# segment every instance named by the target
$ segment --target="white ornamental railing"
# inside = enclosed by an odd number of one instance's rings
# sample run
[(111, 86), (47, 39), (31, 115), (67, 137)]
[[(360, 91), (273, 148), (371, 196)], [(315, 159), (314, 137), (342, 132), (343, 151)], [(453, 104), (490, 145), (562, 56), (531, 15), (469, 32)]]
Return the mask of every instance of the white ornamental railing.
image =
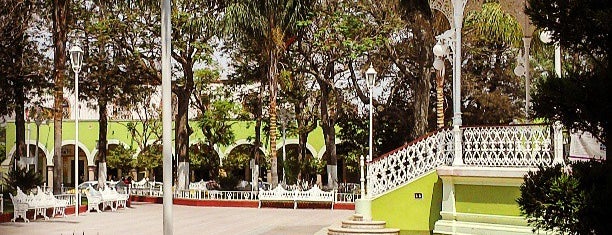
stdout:
[[(462, 127), (457, 130), (443, 129), (429, 134), (376, 159), (367, 165), (367, 191), (370, 196), (376, 196), (396, 188), (408, 182), (433, 171), (439, 166), (445, 165), (481, 167), (528, 167), (547, 166), (563, 162), (563, 142), (562, 127), (559, 123), (554, 125), (522, 125)], [(460, 159), (453, 162), (455, 153), (461, 153)], [(455, 144), (460, 147), (457, 152), (453, 150)], [(454, 143), (454, 136), (460, 136), (456, 143)]]
[(206, 190), (191, 190), (183, 190), (175, 191), (174, 198), (194, 199), (199, 200), (244, 200), (258, 200), (258, 191), (228, 191)]
[(509, 126), (462, 127), (463, 139), (462, 147), (463, 155), (463, 161), (465, 165), (474, 166), (493, 167), (497, 166), (520, 167), (547, 166), (552, 164), (554, 156), (553, 151), (553, 128), (549, 125), (512, 125)]
[(367, 181), (369, 194), (375, 196), (400, 186), (418, 177), (433, 171), (439, 166), (451, 164), (453, 159), (453, 134), (451, 130), (447, 129), (441, 129), (441, 130), (431, 133), (420, 139), (414, 141), (374, 160), (367, 165)]
[(360, 194), (352, 193), (336, 193), (335, 202), (338, 203), (354, 203), (355, 201), (356, 200), (361, 198), (361, 196)]

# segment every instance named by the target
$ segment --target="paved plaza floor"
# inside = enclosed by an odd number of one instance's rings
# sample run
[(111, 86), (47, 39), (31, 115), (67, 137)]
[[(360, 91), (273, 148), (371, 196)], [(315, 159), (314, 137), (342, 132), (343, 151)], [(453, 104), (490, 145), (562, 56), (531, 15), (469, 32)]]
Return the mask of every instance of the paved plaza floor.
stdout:
[[(174, 234), (178, 235), (205, 234), (219, 234), (228, 235), (243, 234), (247, 235), (264, 234), (314, 234), (327, 227), (349, 217), (353, 214), (353, 210), (307, 209), (262, 208), (230, 208), (185, 206), (175, 205), (173, 209), (174, 215)], [(162, 204), (138, 203), (133, 202), (131, 208), (120, 209), (115, 212), (107, 211), (100, 213), (92, 213), (81, 215), (77, 218), (73, 214), (63, 218), (58, 217), (47, 220), (38, 219), (29, 223), (20, 222), (16, 223), (0, 223), (0, 235), (18, 234), (31, 235), (69, 235), (73, 234), (98, 235), (138, 234), (149, 235), (163, 234), (162, 209)]]

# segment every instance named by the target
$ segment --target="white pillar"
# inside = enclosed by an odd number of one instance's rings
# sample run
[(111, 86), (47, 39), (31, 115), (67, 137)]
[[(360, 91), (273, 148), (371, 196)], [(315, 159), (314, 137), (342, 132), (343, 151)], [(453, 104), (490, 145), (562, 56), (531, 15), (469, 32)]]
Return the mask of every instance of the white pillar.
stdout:
[(561, 65), (561, 49), (559, 43), (556, 43), (555, 46), (555, 59), (554, 64), (555, 68), (555, 72), (558, 78), (562, 76)]
[(172, 127), (171, 92), (171, 65), (170, 61), (171, 57), (171, 41), (170, 0), (164, 0), (161, 2), (162, 18), (161, 26), (162, 60), (162, 128), (163, 156), (163, 235), (169, 235), (173, 234), (173, 217), (172, 206), (173, 202), (172, 181)]
[[(372, 151), (373, 145), (373, 117), (372, 119), (373, 113), (373, 103), (372, 105), (373, 100), (372, 95), (373, 97), (373, 86), (371, 85), (369, 85), (369, 146), (369, 153), (368, 157), (367, 162), (371, 162), (373, 158), (373, 149)], [(373, 80), (372, 83), (373, 85)]]
[(75, 133), (74, 156), (75, 161), (74, 166), (74, 173), (75, 179), (74, 183), (75, 193), (75, 216), (78, 217), (79, 213), (79, 205), (80, 205), (79, 201), (80, 197), (79, 198), (78, 181), (79, 183), (78, 174), (78, 161), (79, 149), (78, 145), (79, 141), (79, 96), (78, 98), (79, 91), (78, 76), (78, 72), (75, 72), (75, 102), (74, 106), (75, 122)]
[(462, 138), (460, 127), (462, 125), (461, 108), (461, 66), (462, 62), (461, 57), (461, 43), (462, 45), (461, 34), (464, 8), (466, 4), (467, 0), (452, 0), (453, 8), (453, 18), (455, 34), (455, 41), (453, 55), (454, 60), (453, 65), (453, 116), (454, 151), (454, 156), (453, 165), (463, 165), (462, 156)]
[(528, 118), (530, 107), (530, 88), (531, 84), (530, 79), (531, 81), (530, 68), (530, 61), (529, 57), (530, 53), (530, 47), (531, 37), (523, 37), (524, 47), (524, 57), (523, 59), (525, 72), (524, 77), (525, 75), (525, 96), (526, 94), (525, 103), (525, 113), (527, 118)]

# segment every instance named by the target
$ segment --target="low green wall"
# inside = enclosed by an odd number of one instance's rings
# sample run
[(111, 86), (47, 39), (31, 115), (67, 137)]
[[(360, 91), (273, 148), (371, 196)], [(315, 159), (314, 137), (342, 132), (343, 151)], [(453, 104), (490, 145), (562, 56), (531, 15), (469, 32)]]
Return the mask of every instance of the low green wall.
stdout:
[(456, 211), (463, 213), (486, 214), (494, 215), (517, 216), (521, 215), (516, 199), (520, 197), (520, 191), (519, 187), (505, 186), (470, 185), (460, 185), (455, 185)]
[[(377, 198), (372, 201), (372, 216), (374, 220), (383, 220), (387, 222), (387, 227), (400, 229), (402, 234), (430, 234), (434, 227), (435, 222), (441, 218), (440, 214), (442, 198), (442, 181), (435, 172), (433, 172), (412, 182), (402, 187)], [(422, 199), (415, 199), (415, 193), (422, 193)]]

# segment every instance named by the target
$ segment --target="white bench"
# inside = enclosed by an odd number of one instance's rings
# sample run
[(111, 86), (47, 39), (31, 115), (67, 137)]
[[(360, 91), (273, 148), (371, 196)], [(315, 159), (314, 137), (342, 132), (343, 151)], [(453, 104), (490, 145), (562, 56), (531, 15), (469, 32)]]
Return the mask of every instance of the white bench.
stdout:
[(297, 203), (298, 201), (307, 202), (330, 202), (331, 204), (331, 208), (333, 211), (334, 204), (335, 194), (333, 191), (329, 192), (321, 191), (323, 190), (319, 189), (317, 185), (314, 185), (312, 188), (306, 191), (295, 191), (296, 193), (295, 197), (296, 203), (296, 209), (297, 207)]
[(331, 202), (331, 208), (333, 211), (334, 197), (334, 192), (325, 192), (319, 189), (316, 185), (312, 188), (306, 191), (286, 191), (283, 187), (279, 185), (275, 189), (267, 191), (262, 189), (259, 193), (259, 209), (263, 201), (286, 201), (294, 203), (294, 209), (296, 209), (298, 202)]
[(101, 193), (96, 190), (92, 187), (88, 187), (85, 193), (88, 201), (87, 213), (89, 213), (92, 209), (96, 210), (99, 214), (101, 212), (99, 208), (99, 207), (102, 202), (102, 197)]
[(46, 220), (50, 218), (46, 214), (46, 210), (49, 208), (53, 208), (53, 213), (52, 217), (59, 213), (65, 217), (65, 209), (68, 203), (67, 201), (55, 198), (52, 194), (48, 194), (44, 192), (39, 188), (36, 195), (30, 193), (30, 195), (26, 195), (20, 188), (17, 188), (17, 192), (15, 196), (9, 194), (13, 203), (14, 207), (14, 212), (12, 222), (14, 222), (21, 217), (25, 222), (29, 222), (29, 219), (27, 219), (27, 210), (34, 210), (34, 220), (38, 215), (42, 215)]
[(89, 187), (86, 194), (88, 201), (88, 212), (94, 209), (98, 212), (100, 212), (99, 205), (102, 204), (102, 210), (107, 209), (105, 208), (110, 207), (112, 211), (116, 211), (120, 207), (125, 208), (129, 197), (129, 195), (125, 194), (120, 194), (114, 189), (110, 187), (106, 187), (99, 191)]

